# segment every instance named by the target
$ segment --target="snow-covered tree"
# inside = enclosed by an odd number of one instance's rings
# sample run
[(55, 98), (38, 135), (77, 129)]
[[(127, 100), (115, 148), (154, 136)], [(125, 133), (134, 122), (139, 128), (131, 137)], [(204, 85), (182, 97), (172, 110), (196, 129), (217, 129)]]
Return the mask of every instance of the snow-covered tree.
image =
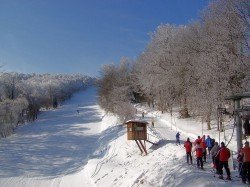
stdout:
[(239, 92), (249, 90), (249, 77), (250, 73), (249, 52), (249, 2), (237, 0), (218, 0), (212, 2), (207, 9), (204, 10), (201, 19), (186, 26), (160, 25), (152, 35), (152, 39), (144, 52), (139, 57), (135, 65), (135, 69), (133, 75), (136, 76), (134, 85), (146, 96), (155, 101), (160, 110), (166, 110), (174, 105), (180, 104), (180, 117), (189, 117), (189, 110), (195, 115), (200, 117), (207, 122), (207, 127), (209, 130), (211, 121), (216, 114), (216, 108), (225, 104), (224, 98), (229, 95)]
[(57, 107), (58, 102), (62, 102), (65, 100), (70, 98), (73, 93), (82, 89), (83, 89), (90, 84), (93, 84), (94, 79), (87, 76), (79, 75), (67, 75), (35, 74), (29, 75), (14, 73), (0, 73), (0, 90), (1, 94), (0, 101), (0, 133), (3, 136), (9, 135), (17, 125), (18, 123), (22, 123), (26, 120), (31, 121), (36, 119), (40, 109), (42, 107), (48, 108), (53, 107)]
[(113, 64), (109, 64), (104, 66), (101, 73), (101, 77), (99, 81), (99, 102), (100, 106), (106, 110), (108, 112), (114, 113), (115, 114), (119, 116), (122, 122), (123, 122), (133, 117), (135, 113), (135, 109), (131, 103), (130, 103), (132, 99), (131, 80), (131, 70), (129, 61), (125, 58), (122, 58), (119, 66), (118, 67)]

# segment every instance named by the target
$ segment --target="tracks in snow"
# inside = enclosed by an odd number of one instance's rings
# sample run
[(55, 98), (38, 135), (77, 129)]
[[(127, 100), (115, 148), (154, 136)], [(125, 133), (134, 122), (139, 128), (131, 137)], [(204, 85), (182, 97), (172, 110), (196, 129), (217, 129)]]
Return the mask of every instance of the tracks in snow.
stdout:
[(104, 163), (108, 162), (110, 160), (114, 157), (116, 156), (116, 148), (117, 150), (116, 145), (116, 141), (118, 140), (115, 140), (114, 145), (112, 151), (110, 155), (104, 158), (104, 159), (97, 163), (96, 167), (92, 175), (91, 174), (91, 178), (95, 177), (97, 175), (101, 169)]

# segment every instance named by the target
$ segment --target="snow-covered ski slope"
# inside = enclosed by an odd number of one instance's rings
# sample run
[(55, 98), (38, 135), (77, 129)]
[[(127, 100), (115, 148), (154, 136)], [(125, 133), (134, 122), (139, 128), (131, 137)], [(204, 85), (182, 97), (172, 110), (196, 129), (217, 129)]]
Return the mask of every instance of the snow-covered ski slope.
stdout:
[[(9, 187), (13, 186), (20, 187), (25, 186), (29, 187), (46, 186), (67, 186), (78, 187), (98, 186), (102, 187), (115, 186), (204, 186), (241, 186), (241, 183), (236, 176), (237, 172), (232, 170), (233, 182), (226, 182), (215, 177), (209, 164), (205, 164), (205, 170), (200, 170), (195, 167), (185, 163), (185, 153), (183, 145), (175, 145), (175, 135), (177, 129), (181, 132), (181, 139), (185, 140), (189, 135), (193, 141), (192, 137), (200, 133), (199, 127), (195, 130), (190, 132), (191, 126), (188, 132), (174, 126), (171, 129), (170, 118), (160, 115), (153, 111), (146, 111), (145, 119), (149, 121), (154, 117), (155, 121), (155, 128), (149, 127), (149, 138), (151, 141), (158, 142), (158, 146), (147, 144), (148, 155), (141, 155), (140, 151), (135, 142), (127, 140), (126, 132), (126, 128), (118, 123), (116, 117), (104, 113), (97, 104), (96, 92), (96, 88), (90, 88), (85, 91), (75, 94), (70, 101), (63, 104), (59, 109), (43, 112), (34, 123), (26, 125), (17, 129), (15, 134), (5, 139), (0, 139), (0, 187)], [(138, 106), (139, 116), (141, 111), (146, 109)]]

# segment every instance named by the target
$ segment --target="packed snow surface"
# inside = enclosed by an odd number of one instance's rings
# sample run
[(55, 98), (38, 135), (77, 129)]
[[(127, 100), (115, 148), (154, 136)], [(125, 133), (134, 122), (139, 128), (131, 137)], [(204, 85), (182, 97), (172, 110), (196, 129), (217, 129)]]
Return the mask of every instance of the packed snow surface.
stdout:
[[(148, 139), (153, 142), (158, 143), (158, 146), (146, 142), (147, 155), (141, 153), (135, 141), (127, 140), (126, 130), (126, 126), (119, 123), (116, 117), (105, 113), (97, 104), (97, 96), (95, 88), (88, 88), (87, 90), (77, 93), (68, 101), (63, 104), (57, 109), (42, 112), (39, 116), (37, 121), (18, 128), (13, 135), (5, 139), (0, 139), (0, 187), (10, 187), (14, 186), (18, 187), (69, 186), (76, 187), (98, 186), (102, 187), (117, 186), (197, 186), (242, 186), (236, 170), (231, 167), (233, 181), (229, 182), (218, 179), (210, 165), (211, 159), (204, 166), (205, 170), (197, 169), (195, 164), (191, 165), (187, 164), (185, 158), (185, 151), (183, 145), (184, 140), (189, 136), (192, 142), (199, 135), (205, 134), (210, 136), (218, 141), (219, 136), (215, 128), (209, 131), (198, 122), (193, 119), (184, 120), (179, 119), (175, 115), (171, 118), (170, 114), (162, 114), (154, 110), (138, 105), (137, 108), (139, 119), (143, 111), (145, 116), (142, 120), (148, 121)], [(233, 132), (233, 126), (230, 122), (226, 127), (227, 129), (225, 133), (220, 135), (221, 140), (228, 142)], [(182, 145), (176, 145), (175, 139), (175, 135), (178, 130), (181, 134)], [(228, 146), (231, 149), (235, 151), (236, 142), (234, 135)], [(151, 120), (154, 120), (155, 126), (151, 126)], [(194, 154), (193, 156), (193, 162), (196, 164)]]

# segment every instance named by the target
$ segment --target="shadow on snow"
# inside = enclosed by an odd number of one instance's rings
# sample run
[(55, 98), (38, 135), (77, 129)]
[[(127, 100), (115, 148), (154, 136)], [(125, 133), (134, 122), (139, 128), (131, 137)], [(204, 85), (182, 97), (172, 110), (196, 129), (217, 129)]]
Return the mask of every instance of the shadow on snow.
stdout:
[[(39, 120), (29, 125), (18, 128), (14, 135), (5, 139), (1, 139), (0, 148), (0, 177), (17, 177), (23, 175), (33, 177), (52, 178), (77, 172), (81, 170), (95, 151), (99, 147), (108, 142), (113, 138), (117, 137), (118, 132), (122, 129), (119, 127), (115, 127), (108, 129), (100, 134), (93, 134), (89, 133), (90, 127), (85, 125), (100, 125), (102, 117), (97, 108), (95, 94), (87, 95), (86, 91), (81, 94), (74, 96), (71, 102), (78, 103), (74, 105), (67, 102), (61, 109), (45, 112), (39, 117)], [(81, 100), (82, 97), (88, 101), (86, 102)], [(79, 108), (79, 114), (75, 111)], [(79, 102), (82, 104), (79, 106)], [(108, 134), (114, 134), (111, 136)]]

